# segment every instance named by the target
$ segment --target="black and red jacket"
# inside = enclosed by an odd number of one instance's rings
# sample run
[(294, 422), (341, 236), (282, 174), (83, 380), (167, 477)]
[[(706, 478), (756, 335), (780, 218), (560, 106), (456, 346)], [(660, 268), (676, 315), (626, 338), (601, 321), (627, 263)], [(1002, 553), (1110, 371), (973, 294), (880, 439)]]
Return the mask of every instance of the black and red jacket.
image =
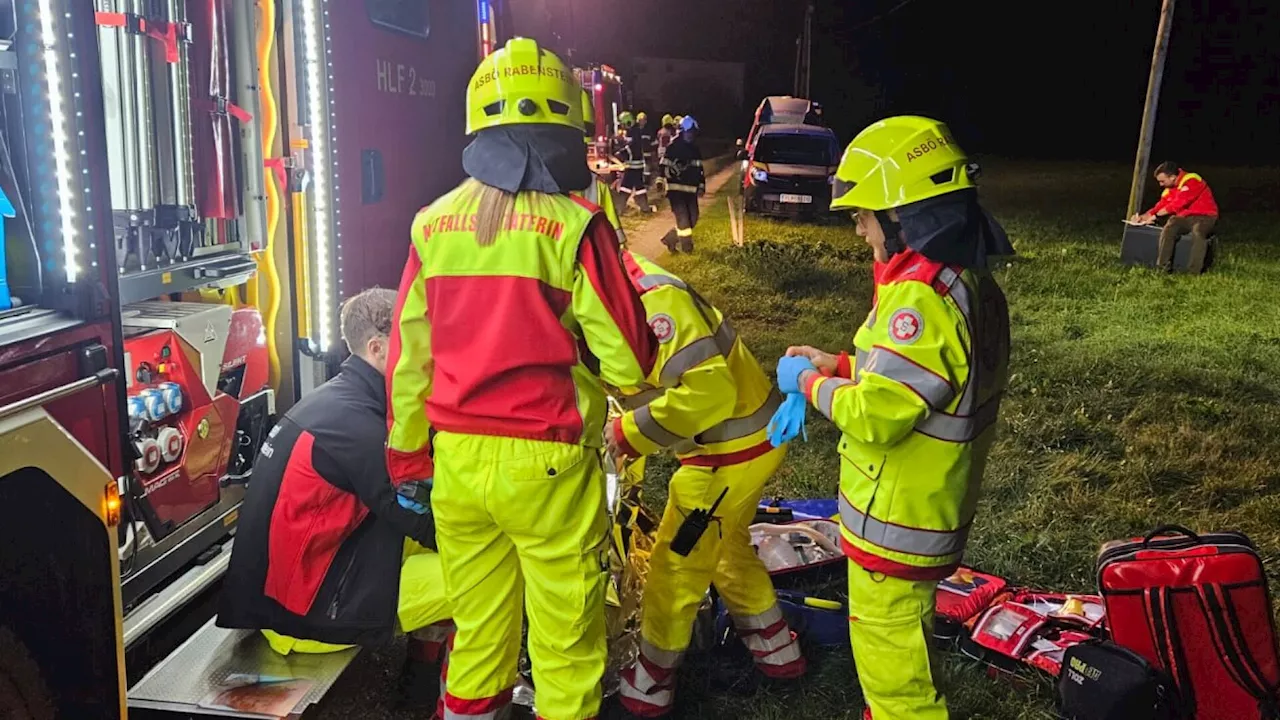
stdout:
[(430, 548), (436, 547), (432, 517), (416, 514), (399, 506), (385, 466), (386, 401), (384, 376), (366, 362), (353, 356), (345, 362), (339, 375), (311, 393), (290, 409), (273, 429), (257, 460), (241, 511), (231, 560), (222, 595), (218, 625), (233, 628), (268, 629), (293, 637), (343, 644), (379, 643), (394, 633), (404, 540), (407, 536)]

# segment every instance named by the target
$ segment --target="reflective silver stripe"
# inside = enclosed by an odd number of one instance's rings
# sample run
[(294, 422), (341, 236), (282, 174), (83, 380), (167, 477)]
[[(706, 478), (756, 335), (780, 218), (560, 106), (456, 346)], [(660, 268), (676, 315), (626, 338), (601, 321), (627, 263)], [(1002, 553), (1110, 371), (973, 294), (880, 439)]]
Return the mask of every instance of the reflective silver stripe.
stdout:
[[(660, 708), (670, 707), (674, 701), (673, 690), (669, 688), (654, 691), (650, 693), (646, 693), (634, 687), (624, 677), (619, 687), (620, 694), (624, 697)], [(637, 676), (644, 672), (641, 663), (635, 663), (634, 668)]]
[(643, 159), (636, 161), (628, 161), (627, 166), (630, 169), (643, 169), (644, 165)]
[(621, 674), (619, 691), (622, 696), (659, 708), (667, 708), (674, 702), (673, 687), (675, 680), (674, 672), (664, 682), (660, 682), (651, 674), (646, 666), (646, 661), (654, 666), (673, 671), (679, 666), (684, 653), (680, 651), (661, 650), (641, 637), (639, 652), (644, 661), (638, 659), (630, 670)]
[(699, 190), (699, 186), (673, 183), (669, 182), (668, 185), (668, 190), (671, 191), (695, 193)]
[(646, 405), (634, 411), (634, 419), (638, 429), (649, 440), (663, 448), (673, 445), (685, 439), (663, 428), (652, 416), (650, 407)]
[(973, 414), (965, 416), (948, 414), (943, 412), (934, 412), (917, 422), (915, 427), (916, 431), (939, 440), (958, 443), (972, 442), (997, 421), (1001, 397), (997, 396), (988, 401)]
[(765, 402), (755, 411), (744, 417), (728, 419), (698, 435), (696, 439), (701, 444), (724, 442), (747, 437), (765, 428), (782, 401), (781, 395), (776, 391), (771, 391)]
[(762, 659), (768, 654), (782, 649), (794, 642), (789, 629), (785, 625), (771, 636), (766, 637), (761, 630), (755, 630), (741, 634), (746, 647)]
[(863, 371), (874, 373), (907, 386), (923, 399), (932, 409), (939, 410), (947, 408), (955, 397), (955, 391), (950, 382), (932, 371), (889, 349), (877, 346), (870, 351), (863, 367)]
[(856, 509), (844, 496), (840, 494), (839, 505), (842, 523), (847, 530), (855, 536), (885, 549), (919, 556), (940, 557), (961, 552), (966, 545), (969, 525), (955, 531), (934, 531), (887, 524)]
[(641, 654), (655, 666), (666, 669), (674, 669), (678, 667), (684, 655), (684, 651), (668, 650), (658, 648), (642, 637), (639, 650)]
[(865, 322), (865, 326), (869, 328), (873, 327), (876, 321), (877, 315), (877, 308), (874, 304), (871, 309)]
[(646, 388), (633, 395), (623, 397), (619, 401), (623, 408), (628, 410), (632, 410), (646, 405), (660, 397), (666, 392), (665, 388)]
[(584, 198), (594, 204), (599, 205), (600, 199), (598, 188), (598, 183), (593, 181), (593, 182), (589, 184), (582, 194)]
[[(967, 380), (954, 414), (942, 412), (932, 412), (916, 424), (915, 430), (938, 440), (959, 443), (972, 442), (996, 422), (1001, 398), (998, 394), (979, 406), (978, 388), (981, 369), (977, 363), (971, 361)], [(978, 338), (978, 324), (984, 318), (975, 318), (971, 291), (960, 274), (949, 268), (943, 268), (937, 278), (949, 288), (949, 294), (965, 318), (972, 344)]]
[(854, 366), (852, 369), (852, 379), (857, 380), (867, 360), (868, 353), (860, 349), (856, 349), (855, 356)]
[(686, 161), (686, 165), (692, 167), (702, 167), (704, 161), (696, 159), (692, 160)]
[(671, 276), (658, 274), (650, 274), (641, 277), (637, 282), (641, 290), (648, 290), (660, 286), (668, 285), (684, 289), (687, 287), (683, 282), (677, 278)]
[(765, 630), (783, 619), (783, 615), (779, 607), (775, 604), (774, 606), (762, 613), (753, 616), (737, 617), (738, 616), (731, 617), (736, 628), (740, 631), (748, 632)]
[(686, 345), (676, 352), (672, 356), (661, 369), (660, 378), (660, 384), (665, 387), (673, 387), (678, 384), (682, 375), (686, 372), (710, 358), (722, 355), (721, 351), (714, 337), (706, 336)]
[(723, 319), (715, 334), (716, 343), (723, 355), (727, 357), (731, 353), (738, 338), (736, 331), (732, 326), (727, 319)]
[(785, 666), (800, 659), (801, 655), (801, 651), (798, 642), (790, 637), (790, 632), (779, 633), (786, 637), (787, 643), (772, 653), (764, 657), (759, 657), (755, 658), (755, 662), (761, 664), (775, 666)]
[[(833, 420), (832, 415), (832, 408), (834, 397), (836, 390), (842, 387), (855, 385), (854, 381), (841, 378), (826, 378), (819, 385), (815, 405), (820, 412), (829, 420)], [(803, 376), (802, 378), (802, 388), (803, 386)]]

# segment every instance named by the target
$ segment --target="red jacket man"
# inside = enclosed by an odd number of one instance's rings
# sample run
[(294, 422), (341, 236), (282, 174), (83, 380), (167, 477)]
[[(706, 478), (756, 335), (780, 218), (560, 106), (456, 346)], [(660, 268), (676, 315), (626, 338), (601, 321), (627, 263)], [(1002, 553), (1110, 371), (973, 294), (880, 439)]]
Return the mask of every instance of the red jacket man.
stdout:
[(1200, 175), (1187, 172), (1171, 161), (1165, 161), (1157, 167), (1154, 174), (1156, 180), (1163, 189), (1159, 201), (1147, 213), (1133, 216), (1132, 222), (1150, 224), (1160, 217), (1169, 217), (1161, 233), (1157, 266), (1166, 270), (1170, 270), (1177, 238), (1189, 233), (1192, 239), (1192, 253), (1187, 269), (1194, 274), (1202, 271), (1208, 241), (1218, 218), (1219, 210), (1211, 190)]

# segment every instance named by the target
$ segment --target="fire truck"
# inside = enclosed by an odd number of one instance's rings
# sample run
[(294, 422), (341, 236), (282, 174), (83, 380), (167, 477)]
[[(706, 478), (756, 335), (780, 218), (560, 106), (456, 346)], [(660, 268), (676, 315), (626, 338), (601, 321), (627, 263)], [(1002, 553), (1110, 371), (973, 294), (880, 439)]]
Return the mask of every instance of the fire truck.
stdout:
[(241, 503), (258, 449), (278, 413), (333, 374), (344, 354), (336, 316), (341, 300), (369, 286), (395, 287), (407, 253), (408, 225), (416, 209), (448, 190), (462, 177), (465, 87), (477, 61), (496, 46), (506, 11), (498, 0), (415, 1), (411, 0), (0, 0), (0, 549), (0, 718), (124, 718), (132, 708), (193, 714), (237, 715), (209, 704), (211, 692), (245, 678), (303, 672), (309, 688), (284, 714), (298, 714), (321, 697), (356, 651), (300, 662), (271, 657), (255, 634), (218, 628), (212, 619), (151, 668), (128, 668), (139, 681), (126, 688), (127, 653), (193, 601), (214, 590), (228, 565)]
[(610, 146), (619, 127), (618, 118), (623, 106), (622, 87), (622, 80), (613, 67), (606, 65), (593, 65), (583, 68), (574, 68), (575, 75), (592, 101), (595, 120), (595, 135), (588, 147), (588, 162), (595, 171), (601, 172), (610, 165)]

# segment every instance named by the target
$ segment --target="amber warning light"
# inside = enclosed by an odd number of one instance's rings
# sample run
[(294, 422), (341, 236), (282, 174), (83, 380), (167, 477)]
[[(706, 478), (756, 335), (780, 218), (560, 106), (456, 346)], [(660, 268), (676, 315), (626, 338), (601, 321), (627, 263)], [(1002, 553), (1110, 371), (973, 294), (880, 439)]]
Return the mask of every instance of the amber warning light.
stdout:
[(113, 527), (119, 524), (121, 517), (121, 499), (119, 485), (115, 480), (106, 485), (104, 492), (104, 517), (108, 526)]

